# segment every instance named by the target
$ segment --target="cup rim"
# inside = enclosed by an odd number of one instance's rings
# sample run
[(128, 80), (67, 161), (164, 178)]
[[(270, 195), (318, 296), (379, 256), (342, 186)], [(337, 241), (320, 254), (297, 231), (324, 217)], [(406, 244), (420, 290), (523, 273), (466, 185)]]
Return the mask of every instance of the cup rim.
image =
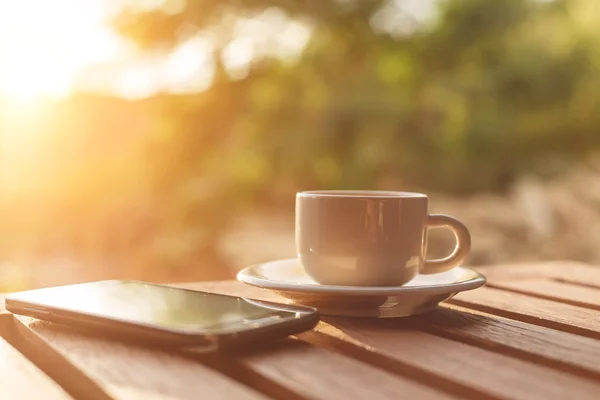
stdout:
[(406, 199), (429, 198), (426, 194), (414, 192), (393, 191), (373, 190), (311, 190), (309, 191), (302, 191), (297, 193), (297, 197), (308, 197), (315, 198), (322, 197), (345, 198), (383, 198)]

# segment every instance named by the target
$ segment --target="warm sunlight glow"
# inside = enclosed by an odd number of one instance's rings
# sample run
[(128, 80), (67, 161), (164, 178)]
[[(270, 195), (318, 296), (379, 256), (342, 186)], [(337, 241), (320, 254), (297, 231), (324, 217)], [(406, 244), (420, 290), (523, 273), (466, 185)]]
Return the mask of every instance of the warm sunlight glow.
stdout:
[(82, 69), (91, 64), (107, 60), (116, 52), (119, 41), (115, 34), (108, 29), (104, 23), (110, 2), (95, 0), (82, 1), (78, 0), (0, 0), (0, 95), (21, 102), (28, 102), (40, 97), (62, 97), (69, 94)]
[[(112, 30), (109, 21), (127, 3), (135, 2), (140, 8), (169, 7), (181, 8), (182, 1), (146, 0), (0, 0), (0, 99), (7, 98), (13, 106), (35, 107), (41, 98), (58, 99), (66, 97), (77, 90), (107, 93), (129, 99), (145, 98), (161, 92), (194, 93), (210, 88), (214, 73), (214, 38), (201, 32), (186, 39), (168, 55), (142, 54), (136, 47)], [(273, 56), (292, 61), (299, 55), (309, 39), (312, 28), (309, 24), (291, 20), (282, 10), (270, 8), (263, 12), (239, 18), (235, 27), (235, 36), (221, 55), (227, 71), (234, 80), (247, 76), (253, 57)]]

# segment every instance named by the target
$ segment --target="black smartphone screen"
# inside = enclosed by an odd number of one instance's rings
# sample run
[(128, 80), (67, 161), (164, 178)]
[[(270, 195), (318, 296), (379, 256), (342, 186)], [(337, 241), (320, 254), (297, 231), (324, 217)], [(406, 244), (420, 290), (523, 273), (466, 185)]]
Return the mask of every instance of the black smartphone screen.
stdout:
[(290, 306), (278, 306), (268, 303), (264, 303), (242, 298), (175, 288), (132, 281), (103, 281), (27, 291), (10, 295), (6, 300), (19, 302), (26, 305), (39, 306), (43, 309), (58, 309), (116, 320), (154, 326), (165, 329), (188, 332), (219, 331), (234, 331), (260, 324), (281, 322), (285, 319), (294, 319), (310, 313), (311, 309), (302, 307), (297, 310)]

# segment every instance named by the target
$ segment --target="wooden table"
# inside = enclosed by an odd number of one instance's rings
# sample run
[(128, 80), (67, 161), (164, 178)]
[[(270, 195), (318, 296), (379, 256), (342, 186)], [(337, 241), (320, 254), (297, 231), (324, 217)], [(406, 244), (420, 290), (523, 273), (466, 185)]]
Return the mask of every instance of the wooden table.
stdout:
[[(248, 399), (443, 399), (458, 398), (483, 399), (600, 399), (600, 268), (565, 262), (519, 265), (481, 269), (489, 278), (489, 286), (460, 294), (433, 313), (416, 317), (393, 320), (324, 318), (315, 330), (283, 341), (269, 348), (230, 357), (169, 353), (80, 334), (63, 327), (26, 318), (14, 318), (3, 310), (0, 314), (0, 399), (7, 399)], [(265, 299), (275, 299), (272, 294), (228, 281), (180, 285)]]

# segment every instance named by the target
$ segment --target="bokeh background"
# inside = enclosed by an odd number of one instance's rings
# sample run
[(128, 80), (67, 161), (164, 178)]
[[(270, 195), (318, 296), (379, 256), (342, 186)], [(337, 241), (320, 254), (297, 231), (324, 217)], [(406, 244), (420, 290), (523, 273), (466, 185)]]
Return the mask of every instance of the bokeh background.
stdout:
[[(116, 277), (170, 281), (230, 278), (247, 264), (294, 255), (293, 206), (295, 191), (322, 188), (413, 190), (430, 193), (433, 210), (449, 213), (465, 221), (474, 234), (470, 265), (554, 259), (600, 263), (600, 2), (593, 0), (21, 0), (0, 0), (0, 291)], [(431, 253), (445, 253), (453, 239), (439, 232), (432, 237)]]

